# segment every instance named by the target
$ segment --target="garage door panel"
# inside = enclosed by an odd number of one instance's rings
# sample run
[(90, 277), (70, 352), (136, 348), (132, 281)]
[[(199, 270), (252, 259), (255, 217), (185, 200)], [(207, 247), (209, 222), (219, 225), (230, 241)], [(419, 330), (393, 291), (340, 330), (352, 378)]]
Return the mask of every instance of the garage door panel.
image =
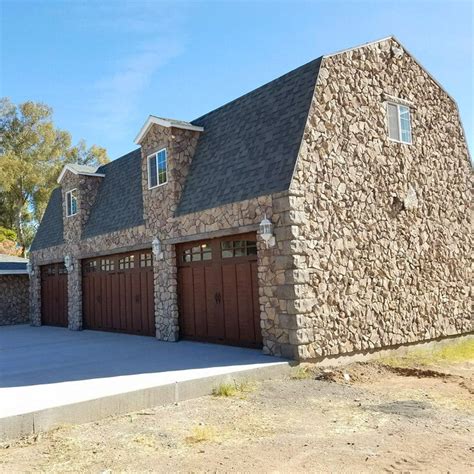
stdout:
[(219, 272), (217, 272), (211, 267), (206, 266), (205, 269), (206, 303), (207, 317), (207, 332), (209, 337), (213, 338), (224, 339), (225, 335), (224, 330), (224, 323), (220, 309), (221, 307), (218, 303), (221, 297)]
[(56, 263), (41, 267), (41, 316), (43, 325), (51, 325), (67, 327), (68, 323), (67, 292), (67, 275), (65, 271), (63, 263)]
[(206, 337), (208, 332), (207, 329), (207, 292), (206, 287), (205, 268), (203, 267), (192, 268), (193, 278), (194, 310), (195, 332), (197, 337)]
[(260, 344), (262, 343), (261, 327), (260, 320), (260, 308), (258, 291), (257, 270), (257, 262), (253, 261), (251, 264), (252, 291), (253, 314), (254, 332), (256, 342)]
[(239, 309), (238, 304), (237, 283), (235, 269), (235, 265), (225, 265), (222, 267), (223, 289), (223, 299), (225, 319), (225, 331), (226, 337), (232, 340), (239, 340), (240, 336), (239, 325)]
[[(189, 267), (186, 267), (179, 269), (178, 280), (178, 289), (180, 300), (180, 308), (182, 308), (182, 312), (180, 314), (180, 327), (183, 335), (188, 337), (196, 335), (195, 321), (194, 304), (193, 272), (193, 269)], [(185, 313), (188, 317), (181, 317)]]
[(261, 345), (260, 315), (258, 303), (256, 234), (243, 235), (205, 241), (182, 244), (177, 247), (179, 304), (181, 336), (202, 340), (249, 346)]
[(253, 322), (252, 286), (251, 269), (249, 262), (235, 264), (238, 310), (239, 335), (241, 339), (251, 341), (255, 338)]
[(93, 259), (88, 259), (83, 262), (83, 299), (85, 308), (84, 315), (84, 324), (87, 328), (131, 333), (155, 336), (153, 286), (153, 275), (151, 251), (144, 250), (125, 254), (111, 255)]

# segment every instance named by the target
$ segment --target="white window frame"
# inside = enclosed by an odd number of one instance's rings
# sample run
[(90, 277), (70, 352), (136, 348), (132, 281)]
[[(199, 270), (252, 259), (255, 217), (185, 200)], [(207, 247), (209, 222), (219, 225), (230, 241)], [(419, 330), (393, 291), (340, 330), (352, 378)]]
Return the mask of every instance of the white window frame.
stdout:
[[(78, 205), (77, 192), (77, 188), (75, 188), (66, 192), (66, 216), (69, 217), (75, 216), (78, 212)], [(72, 209), (72, 197), (73, 199), (72, 193), (74, 192), (76, 193), (76, 197), (75, 195), (74, 198), (76, 202), (76, 212), (72, 213), (69, 213), (68, 198), (68, 196), (71, 196), (71, 211)]]
[[(413, 144), (412, 112), (412, 108), (408, 105), (400, 102), (392, 101), (386, 101), (386, 108), (385, 106), (386, 116), (387, 134), (389, 141), (390, 141), (402, 144), (411, 145)], [(411, 140), (409, 141), (398, 140), (391, 137), (390, 136), (389, 112), (388, 109), (389, 105), (397, 106), (398, 131), (399, 129), (400, 139), (402, 135), (401, 121), (400, 116), (401, 116), (400, 111), (400, 106), (408, 108), (409, 112), (410, 124), (410, 136)]]
[[(168, 183), (168, 156), (166, 147), (159, 150), (147, 156), (147, 165), (148, 185), (148, 189), (153, 189), (164, 185)], [(166, 180), (162, 183), (159, 182), (158, 155), (163, 151), (165, 152), (166, 162)], [(153, 186), (151, 184), (151, 174), (150, 159), (154, 158), (156, 166), (156, 178), (157, 184)]]

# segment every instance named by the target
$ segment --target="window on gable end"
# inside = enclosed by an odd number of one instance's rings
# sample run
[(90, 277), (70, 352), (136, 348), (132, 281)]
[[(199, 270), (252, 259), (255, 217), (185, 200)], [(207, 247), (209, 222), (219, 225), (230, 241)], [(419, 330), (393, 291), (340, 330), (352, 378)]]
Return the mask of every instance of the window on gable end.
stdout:
[(388, 126), (389, 139), (408, 144), (412, 144), (411, 123), (410, 110), (408, 106), (389, 102), (387, 104)]
[(77, 197), (77, 191), (78, 190), (74, 189), (69, 191), (66, 194), (67, 216), (69, 217), (74, 215), (77, 214), (78, 210)]

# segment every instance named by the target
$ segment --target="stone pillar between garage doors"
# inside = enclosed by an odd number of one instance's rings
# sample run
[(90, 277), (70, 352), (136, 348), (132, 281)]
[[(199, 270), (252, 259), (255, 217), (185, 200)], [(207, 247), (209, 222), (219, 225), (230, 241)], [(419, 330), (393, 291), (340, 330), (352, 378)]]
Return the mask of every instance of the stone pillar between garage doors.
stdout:
[(163, 255), (161, 259), (154, 256), (153, 260), (154, 264), (154, 291), (156, 338), (163, 341), (173, 342), (179, 340), (179, 324), (178, 319), (179, 315), (178, 308), (178, 299), (177, 290), (178, 286), (177, 277), (177, 266), (175, 245), (165, 244), (162, 246)]
[(83, 325), (82, 308), (82, 274), (81, 261), (76, 258), (72, 258), (73, 267), (68, 271), (67, 278), (68, 315), (68, 328), (71, 330), (81, 330)]
[(32, 262), (31, 261), (33, 273), (30, 277), (30, 284), (29, 291), (30, 301), (29, 310), (30, 324), (33, 326), (41, 326), (41, 280), (40, 267)]

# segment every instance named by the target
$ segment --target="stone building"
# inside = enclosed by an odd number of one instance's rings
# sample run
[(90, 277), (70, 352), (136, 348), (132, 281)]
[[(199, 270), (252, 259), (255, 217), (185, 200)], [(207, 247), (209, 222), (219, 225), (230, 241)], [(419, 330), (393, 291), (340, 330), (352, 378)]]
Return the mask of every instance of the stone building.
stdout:
[(18, 324), (25, 324), (29, 322), (29, 280), (27, 268), (28, 261), (27, 259), (11, 255), (0, 254), (0, 326)]
[(84, 328), (146, 334), (168, 342), (182, 338), (259, 347), (267, 353), (299, 359), (312, 359), (434, 339), (472, 331), (472, 246), (470, 212), (472, 168), (456, 103), (396, 39), (392, 37), (317, 59), (191, 122), (150, 116), (136, 138), (138, 149), (97, 169), (70, 165), (62, 171), (31, 249), (31, 324), (58, 324), (77, 330)]

